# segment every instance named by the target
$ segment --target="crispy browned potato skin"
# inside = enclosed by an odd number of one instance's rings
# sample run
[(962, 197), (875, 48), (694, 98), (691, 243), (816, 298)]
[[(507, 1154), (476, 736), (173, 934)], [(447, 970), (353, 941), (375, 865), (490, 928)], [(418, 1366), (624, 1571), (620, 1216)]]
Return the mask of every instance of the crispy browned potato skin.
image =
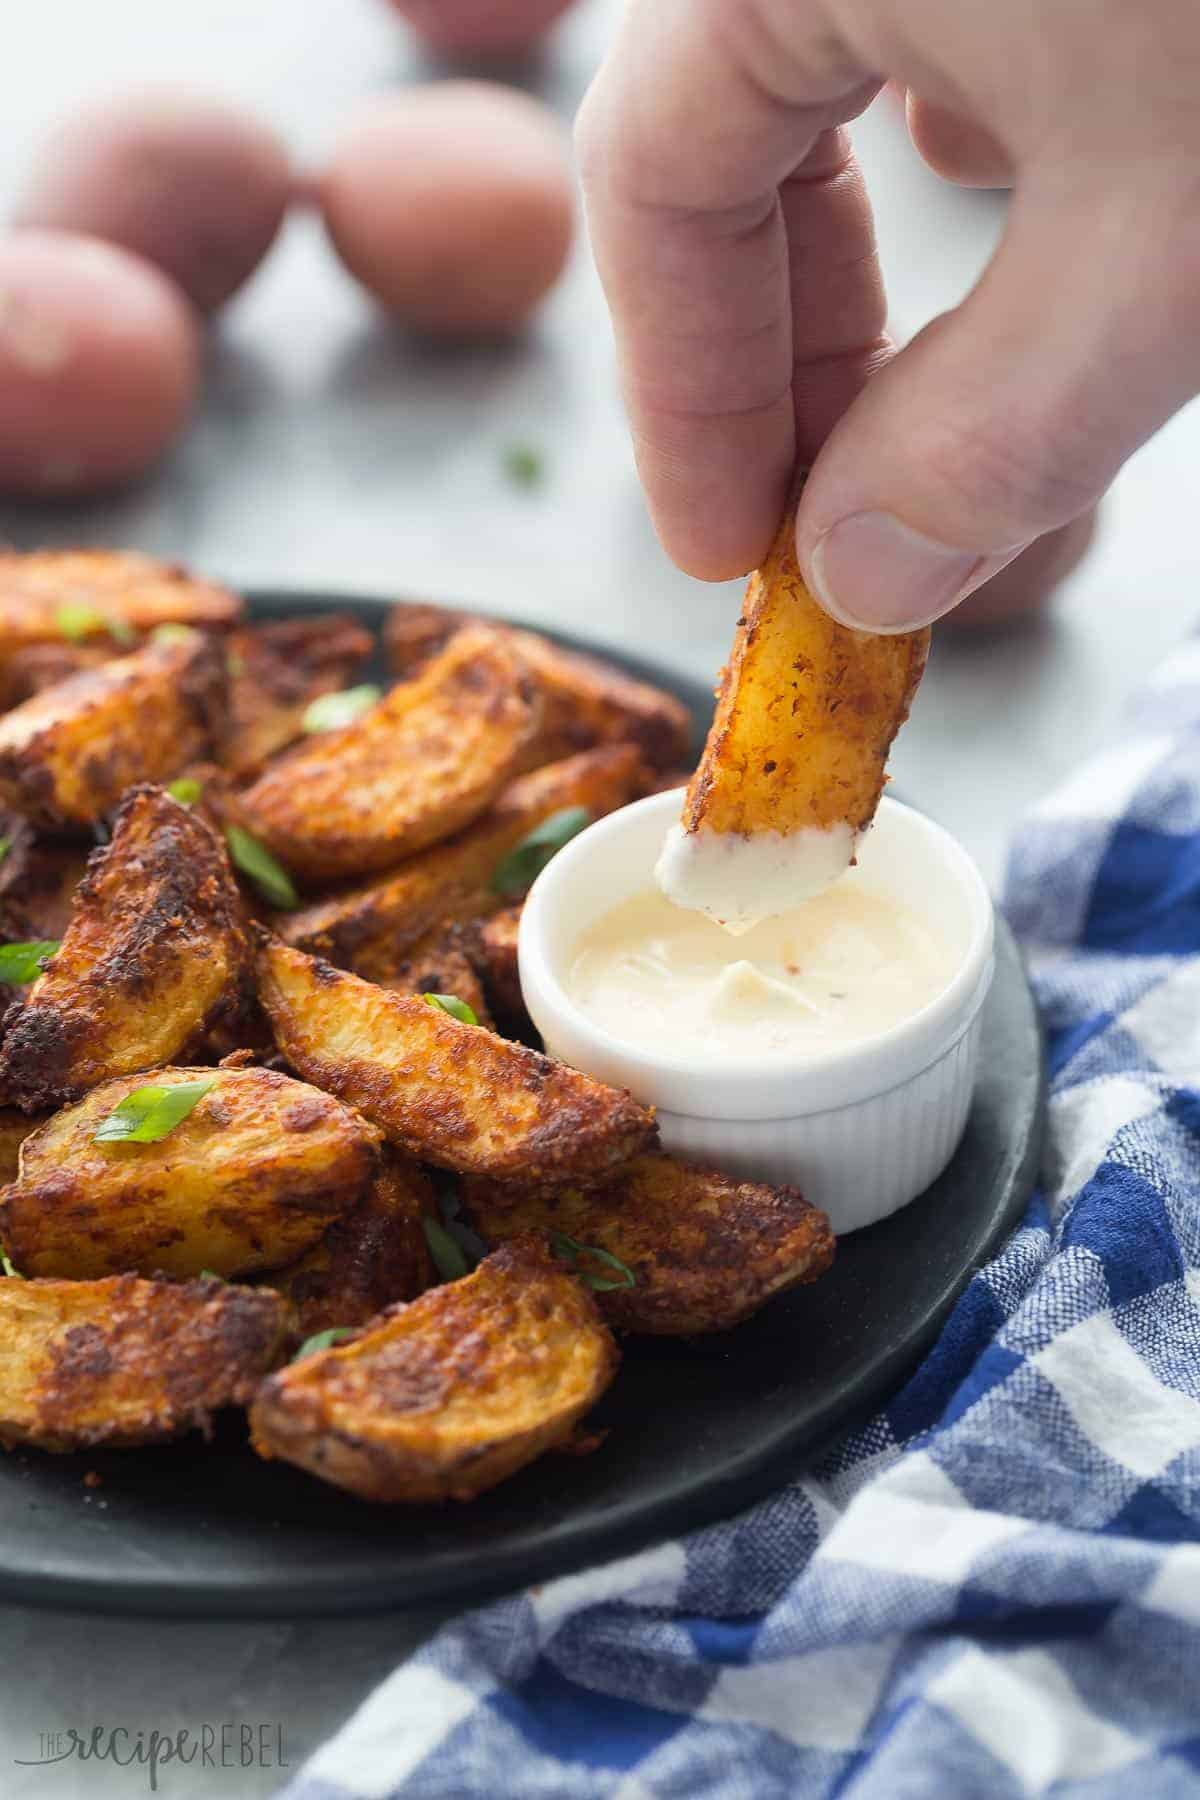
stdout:
[(62, 607), (85, 608), (98, 614), (94, 627), (79, 621), (80, 636), (101, 643), (112, 638), (106, 622), (112, 620), (134, 632), (149, 632), (162, 623), (181, 623), (209, 629), (225, 629), (242, 617), (243, 601), (230, 591), (192, 577), (181, 566), (163, 563), (135, 552), (99, 548), (93, 549), (46, 549), (30, 552), (0, 551), (0, 656), (27, 644), (62, 642), (63, 635), (59, 617)]
[(750, 577), (730, 659), (718, 690), (716, 711), (702, 757), (689, 786), (681, 820), (686, 831), (752, 834), (849, 825), (857, 833), (871, 823), (884, 785), (886, 760), (894, 736), (906, 718), (927, 659), (929, 630), (898, 636), (874, 636), (837, 625), (809, 594), (795, 557), (794, 506), (789, 509), (766, 563)]
[(47, 688), (88, 670), (98, 668), (121, 654), (121, 647), (110, 637), (83, 643), (67, 642), (30, 644), (0, 655), (0, 703), (6, 709), (20, 704)]
[(656, 1135), (652, 1110), (640, 1106), (632, 1097), (480, 1027), (465, 1025), (421, 1000), (389, 992), (261, 935), (258, 964), (259, 994), (287, 1063), (315, 1085), (341, 1097), (376, 1122), (395, 1145), (422, 1160), (447, 1169), (542, 1182), (596, 1178), (648, 1145)]
[(475, 925), (471, 930), (468, 951), (479, 973), (483, 990), (492, 1012), (506, 1030), (511, 1027), (521, 1036), (530, 1027), (519, 977), (518, 944), (520, 921), (524, 905), (523, 901), (499, 911)]
[(170, 1062), (212, 1026), (239, 1018), (253, 991), (244, 913), (223, 845), (203, 819), (155, 787), (131, 789), (116, 819), (111, 843), (93, 854), (60, 949), (25, 997), (8, 1008), (0, 1049), (0, 1097), (30, 1113), (75, 1098), (104, 1079)]
[(413, 1300), (435, 1281), (435, 1275), (422, 1225), (423, 1215), (437, 1216), (437, 1203), (431, 1180), (417, 1164), (391, 1151), (363, 1200), (337, 1217), (316, 1245), (299, 1260), (271, 1274), (266, 1280), (293, 1304), (304, 1338), (331, 1327), (361, 1326), (393, 1303)]
[(526, 670), (501, 633), (482, 626), (459, 634), (416, 680), (399, 685), (354, 723), (282, 756), (240, 797), (247, 826), (286, 866), (311, 880), (355, 876), (393, 866), (408, 855), (452, 835), (484, 811), (507, 782), (538, 722), (533, 687)]
[(387, 979), (396, 961), (434, 928), (484, 917), (505, 903), (489, 886), (498, 864), (539, 823), (564, 808), (583, 804), (597, 818), (628, 802), (642, 791), (645, 768), (634, 745), (618, 745), (585, 752), (514, 780), (487, 815), (449, 841), (408, 859), (386, 878), (349, 888), (274, 922), (283, 939), (371, 979)]
[(0, 804), (49, 827), (89, 825), (114, 809), (127, 787), (140, 781), (169, 779), (188, 763), (204, 757), (223, 728), (225, 690), (223, 665), (217, 648), (201, 633), (156, 642), (47, 689), (0, 718)]
[(478, 1024), (495, 1029), (479, 975), (467, 952), (465, 929), (459, 926), (438, 927), (417, 943), (406, 957), (398, 961), (386, 979), (377, 974), (374, 978), (380, 986), (394, 992), (422, 996), (431, 993), (454, 996), (473, 1009)]
[[(509, 636), (534, 676), (542, 698), (542, 722), (537, 735), (525, 753), (525, 766), (531, 769), (602, 743), (636, 742), (649, 769), (660, 769), (688, 758), (691, 719), (687, 708), (670, 694), (636, 678), (604, 659), (565, 649), (538, 632), (509, 628)], [(423, 604), (396, 602), (384, 625), (384, 645), (391, 665), (398, 674), (409, 678), (474, 618), (470, 614)]]
[(587, 1290), (550, 1255), (544, 1243), (535, 1238), (513, 1242), (483, 1261), (471, 1276), (429, 1291), (411, 1305), (396, 1307), (347, 1344), (304, 1358), (264, 1381), (250, 1411), (253, 1446), (261, 1456), (283, 1458), (368, 1500), (387, 1503), (470, 1500), (568, 1437), (609, 1385), (618, 1364), (618, 1351)]
[(45, 1122), (45, 1117), (29, 1117), (13, 1108), (0, 1108), (0, 1182), (6, 1184), (15, 1180), (18, 1174), (20, 1148), (24, 1141)]
[(249, 779), (272, 757), (302, 736), (304, 713), (314, 698), (349, 686), (374, 645), (370, 633), (347, 615), (337, 614), (303, 615), (242, 628), (231, 633), (226, 647), (229, 676), (229, 726), (222, 752), (223, 765), (237, 781)]
[[(332, 1221), (365, 1197), (380, 1168), (380, 1135), (366, 1120), (331, 1096), (278, 1072), (256, 1068), (169, 1068), (104, 1083), (77, 1105), (59, 1112), (22, 1144), (18, 1179), (0, 1193), (0, 1239), (22, 1274), (83, 1280), (125, 1271), (192, 1277), (204, 1270), (229, 1277), (287, 1265), (317, 1243)], [(214, 1085), (164, 1139), (155, 1143), (96, 1143), (95, 1130), (128, 1094), (148, 1084), (170, 1084), (208, 1078)]]
[[(475, 1228), (487, 1243), (496, 1244), (531, 1231), (556, 1232), (614, 1255), (634, 1273), (635, 1285), (596, 1292), (597, 1303), (610, 1324), (626, 1331), (658, 1335), (688, 1335), (726, 1330), (747, 1318), (773, 1295), (799, 1283), (815, 1280), (832, 1263), (835, 1243), (828, 1219), (794, 1188), (740, 1181), (656, 1151), (639, 1156), (587, 1192), (571, 1186), (540, 1194), (519, 1183), (510, 1185), (472, 1178), (463, 1183), (463, 1197)], [(614, 1277), (611, 1267), (585, 1259), (583, 1266), (606, 1280)]]
[(85, 874), (90, 853), (86, 847), (40, 836), (26, 820), (14, 815), (2, 823), (9, 847), (0, 862), (0, 940), (7, 942), (62, 938), (69, 922), (76, 892)]
[(196, 1427), (206, 1431), (213, 1413), (227, 1406), (247, 1404), (264, 1375), (283, 1359), (295, 1342), (295, 1326), (285, 1299), (274, 1293), (205, 1280), (182, 1285), (123, 1275), (92, 1282), (0, 1280), (0, 1441), (7, 1447), (26, 1444), (54, 1452), (135, 1446), (167, 1440)]

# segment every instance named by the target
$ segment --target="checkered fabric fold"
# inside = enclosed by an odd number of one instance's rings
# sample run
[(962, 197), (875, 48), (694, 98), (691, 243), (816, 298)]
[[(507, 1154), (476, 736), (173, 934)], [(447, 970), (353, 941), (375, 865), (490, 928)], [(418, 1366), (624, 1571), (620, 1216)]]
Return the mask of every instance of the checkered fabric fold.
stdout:
[(1059, 1795), (1148, 1800), (1200, 1793), (1200, 642), (1188, 643), (1164, 668), (1134, 713), (1122, 744), (1087, 767), (1029, 820), (1011, 861), (1008, 910), (1028, 954), (1048, 1035), (1052, 1081), (1049, 1142), (1041, 1190), (1002, 1253), (970, 1282), (929, 1359), (890, 1405), (834, 1459), (735, 1520), (488, 1607), (449, 1626), (378, 1689), (287, 1789), (287, 1800), (372, 1800), (392, 1794), (442, 1800), (696, 1797), (731, 1800)]

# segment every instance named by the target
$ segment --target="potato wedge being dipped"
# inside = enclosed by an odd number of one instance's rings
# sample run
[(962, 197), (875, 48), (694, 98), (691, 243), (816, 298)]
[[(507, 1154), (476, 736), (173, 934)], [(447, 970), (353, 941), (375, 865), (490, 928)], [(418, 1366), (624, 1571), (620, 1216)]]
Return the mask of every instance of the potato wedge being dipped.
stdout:
[[(18, 1178), (0, 1193), (0, 1239), (15, 1266), (25, 1275), (85, 1280), (127, 1271), (193, 1277), (206, 1270), (227, 1277), (287, 1265), (316, 1244), (333, 1220), (365, 1198), (380, 1169), (380, 1135), (366, 1120), (331, 1096), (280, 1073), (261, 1068), (172, 1068), (103, 1083), (78, 1104), (57, 1113), (21, 1145)], [(97, 1141), (96, 1132), (129, 1096), (182, 1087), (197, 1098), (159, 1140)]]
[(485, 810), (513, 773), (538, 720), (530, 676), (502, 633), (484, 626), (461, 632), (416, 680), (399, 685), (357, 720), (279, 758), (240, 798), (246, 826), (289, 868), (310, 879), (330, 879), (383, 869), (464, 827)]
[(116, 819), (111, 842), (92, 856), (59, 951), (22, 999), (9, 1008), (0, 1045), (0, 1097), (28, 1112), (76, 1097), (107, 1078), (169, 1062), (216, 1024), (240, 1017), (251, 995), (250, 954), (241, 902), (223, 846), (204, 820), (156, 787), (131, 789)]
[(410, 1305), (393, 1308), (347, 1343), (304, 1357), (263, 1382), (250, 1411), (253, 1446), (261, 1456), (286, 1460), (366, 1499), (390, 1504), (472, 1499), (569, 1437), (615, 1375), (619, 1353), (586, 1288), (553, 1257), (542, 1239), (517, 1240), (490, 1256), (466, 1279), (432, 1289)]
[(668, 838), (656, 875), (668, 899), (738, 927), (786, 910), (825, 887), (851, 864), (856, 838), (871, 823), (884, 785), (886, 760), (895, 734), (906, 718), (928, 655), (929, 631), (882, 637), (846, 629), (832, 620), (807, 591), (794, 552), (794, 505), (790, 507), (766, 562), (750, 577), (731, 655), (717, 694), (717, 708), (703, 754), (689, 785), (680, 824)]
[[(492, 1246), (533, 1230), (557, 1235), (615, 1258), (632, 1279), (596, 1292), (597, 1305), (610, 1324), (626, 1331), (658, 1335), (685, 1335), (729, 1329), (754, 1313), (770, 1296), (819, 1277), (833, 1262), (834, 1238), (825, 1214), (808, 1204), (797, 1189), (738, 1180), (655, 1151), (639, 1156), (587, 1191), (569, 1186), (540, 1194), (518, 1185), (466, 1178), (461, 1191), (473, 1227)], [(614, 1266), (579, 1252), (577, 1267), (611, 1282)]]
[(0, 1442), (7, 1447), (24, 1444), (59, 1453), (99, 1447), (128, 1447), (164, 1441), (196, 1428), (206, 1431), (215, 1411), (247, 1403), (264, 1375), (282, 1361), (296, 1341), (295, 1324), (285, 1299), (274, 1293), (208, 1280), (176, 1284), (123, 1275), (95, 1281), (0, 1280)]
[(431, 1180), (419, 1166), (395, 1152), (387, 1152), (380, 1170), (362, 1199), (339, 1215), (316, 1245), (297, 1261), (272, 1272), (264, 1279), (292, 1303), (304, 1338), (329, 1328), (360, 1326), (394, 1303), (413, 1300), (435, 1281), (434, 1272), (422, 1224), (423, 1216), (437, 1216), (437, 1201)]
[(225, 675), (219, 652), (203, 634), (188, 631), (179, 637), (149, 642), (142, 648), (46, 689), (0, 718), (0, 803), (37, 823), (54, 828), (89, 826), (112, 811), (132, 783), (166, 780), (210, 752), (224, 725)]
[(612, 1088), (479, 1026), (466, 1025), (422, 1000), (390, 992), (260, 934), (258, 961), (259, 994), (283, 1056), (299, 1074), (365, 1113), (397, 1147), (424, 1161), (453, 1171), (520, 1177), (532, 1183), (595, 1179), (649, 1144), (655, 1136), (654, 1115), (623, 1090)]
[(276, 921), (283, 940), (371, 979), (388, 980), (396, 962), (432, 930), (454, 923), (484, 917), (505, 903), (495, 884), (505, 860), (530, 831), (558, 812), (580, 806), (597, 819), (639, 795), (645, 771), (638, 752), (632, 745), (614, 745), (574, 756), (512, 781), (486, 815), (458, 835), (399, 864), (394, 872), (373, 882), (353, 886)]

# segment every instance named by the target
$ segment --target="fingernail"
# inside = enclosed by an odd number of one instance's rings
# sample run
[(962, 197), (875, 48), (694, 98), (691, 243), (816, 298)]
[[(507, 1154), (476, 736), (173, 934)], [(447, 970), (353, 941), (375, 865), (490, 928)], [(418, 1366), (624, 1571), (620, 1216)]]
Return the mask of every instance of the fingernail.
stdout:
[(893, 633), (920, 628), (941, 616), (976, 585), (990, 559), (928, 539), (888, 513), (868, 511), (844, 517), (819, 539), (811, 554), (809, 567), (818, 599), (834, 619), (848, 627), (880, 633)]

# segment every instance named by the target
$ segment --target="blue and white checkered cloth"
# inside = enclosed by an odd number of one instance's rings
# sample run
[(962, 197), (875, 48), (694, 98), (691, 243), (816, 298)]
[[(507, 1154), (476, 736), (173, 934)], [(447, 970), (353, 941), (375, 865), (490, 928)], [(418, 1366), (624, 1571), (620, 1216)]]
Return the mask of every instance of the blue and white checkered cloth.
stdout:
[(971, 1281), (928, 1360), (888, 1407), (835, 1458), (736, 1520), (492, 1605), (449, 1626), (380, 1687), (287, 1789), (287, 1800), (377, 1800), (381, 1797), (740, 1800), (847, 1795), (859, 1800), (1055, 1795), (1154, 1800), (1200, 1793), (1200, 640), (1178, 651), (1144, 698), (1120, 747), (1089, 765), (1030, 820), (1012, 859), (1008, 909), (1028, 953), (1050, 1042), (1050, 1135), (1041, 1191), (1003, 1252)]

